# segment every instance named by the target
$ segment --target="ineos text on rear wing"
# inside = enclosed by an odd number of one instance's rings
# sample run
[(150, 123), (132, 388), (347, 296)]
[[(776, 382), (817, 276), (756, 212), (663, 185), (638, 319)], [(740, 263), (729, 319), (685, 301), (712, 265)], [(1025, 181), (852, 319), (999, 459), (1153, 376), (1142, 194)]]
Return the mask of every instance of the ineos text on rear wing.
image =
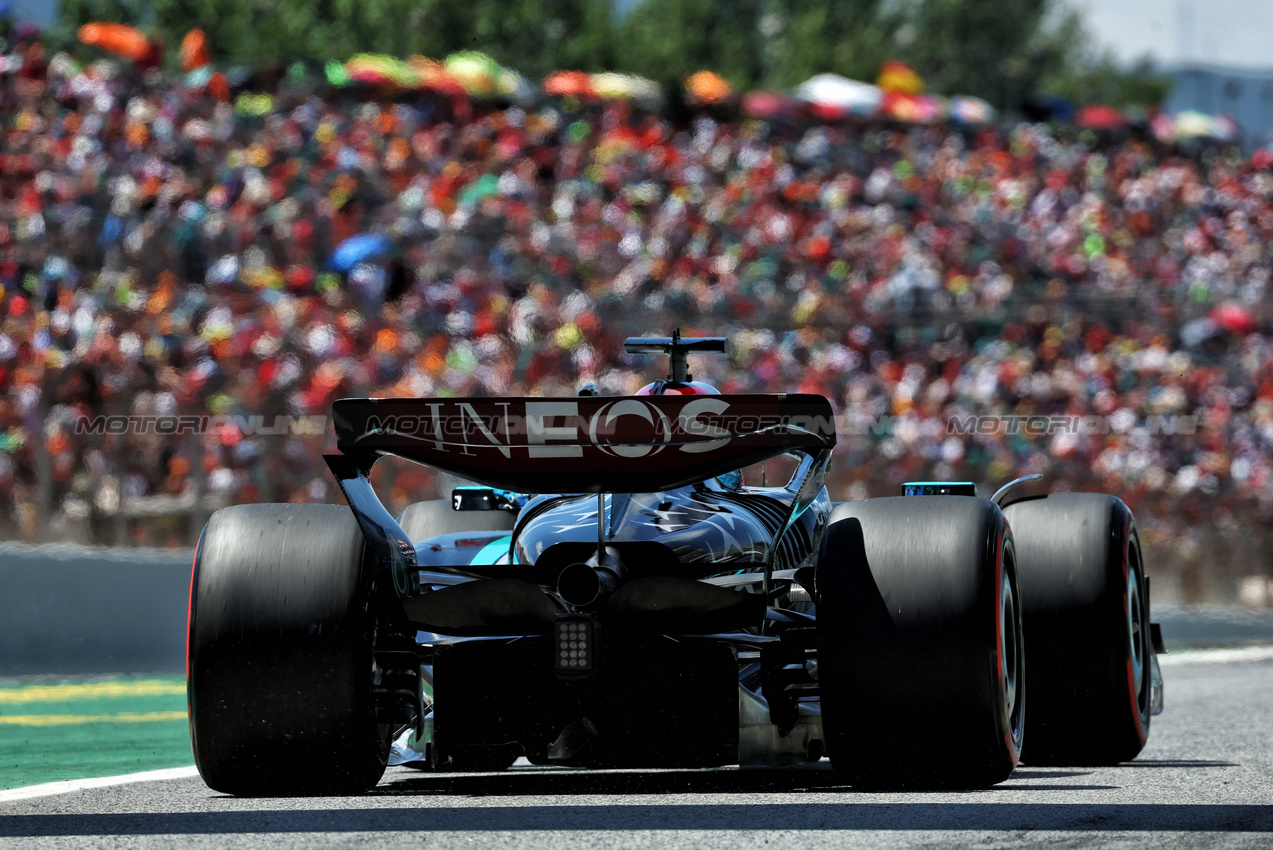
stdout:
[(378, 455), (396, 455), (491, 486), (522, 492), (653, 492), (691, 484), (792, 450), (815, 452), (831, 449), (835, 442), (834, 415), (826, 398), (810, 394), (527, 398), (344, 399), (334, 403), (333, 413), (340, 451), (366, 467)]

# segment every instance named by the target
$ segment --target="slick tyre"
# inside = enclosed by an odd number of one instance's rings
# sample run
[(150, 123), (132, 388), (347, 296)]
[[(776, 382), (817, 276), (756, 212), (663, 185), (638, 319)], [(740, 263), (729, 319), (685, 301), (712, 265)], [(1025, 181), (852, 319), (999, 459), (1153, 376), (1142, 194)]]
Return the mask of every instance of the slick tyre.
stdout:
[(448, 499), (422, 501), (409, 505), (402, 513), (399, 523), (411, 541), (416, 542), (441, 534), (480, 531), (512, 531), (516, 516), (512, 511), (454, 511)]
[(1105, 494), (1072, 493), (1025, 499), (1004, 509), (1015, 535), (1030, 663), (1027, 678), (1031, 707), (1024, 758), (1030, 764), (1088, 766), (1115, 764), (1132, 759), (1142, 750), (1149, 733), (1151, 705), (1151, 645), (1148, 590), (1134, 518), (1123, 501)]
[(232, 506), (214, 514), (203, 531), (193, 565), (188, 628), (188, 700), (193, 751), (200, 775), (211, 789), (240, 796), (279, 796), (362, 792), (374, 786), (385, 770), (389, 741), (387, 731), (376, 723), (373, 689), (373, 624), (371, 579), (364, 563), (364, 539), (350, 510), (335, 505), (267, 505)]
[(1013, 536), (997, 506), (987, 500), (958, 496), (924, 496), (874, 499), (843, 504), (834, 510), (822, 541), (816, 581), (819, 675), (824, 727), (832, 766), (856, 786), (883, 788), (983, 788), (1005, 780), (1018, 763), (1024, 734), (1025, 666)]

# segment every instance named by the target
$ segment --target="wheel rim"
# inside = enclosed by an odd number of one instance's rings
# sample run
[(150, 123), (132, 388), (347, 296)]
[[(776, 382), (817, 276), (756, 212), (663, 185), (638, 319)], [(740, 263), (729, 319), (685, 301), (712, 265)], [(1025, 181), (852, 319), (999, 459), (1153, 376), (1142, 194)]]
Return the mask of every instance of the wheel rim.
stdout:
[(1133, 682), (1135, 692), (1139, 700), (1143, 688), (1145, 661), (1143, 610), (1137, 575), (1135, 569), (1128, 570), (1127, 606), (1127, 631), (1129, 643), (1129, 656), (1132, 662)]
[(1002, 651), (1000, 655), (1000, 675), (1003, 712), (1014, 739), (1019, 737), (1021, 723), (1019, 688), (1021, 681), (1022, 652), (1016, 596), (1011, 576), (1005, 564), (1003, 568), (999, 626)]

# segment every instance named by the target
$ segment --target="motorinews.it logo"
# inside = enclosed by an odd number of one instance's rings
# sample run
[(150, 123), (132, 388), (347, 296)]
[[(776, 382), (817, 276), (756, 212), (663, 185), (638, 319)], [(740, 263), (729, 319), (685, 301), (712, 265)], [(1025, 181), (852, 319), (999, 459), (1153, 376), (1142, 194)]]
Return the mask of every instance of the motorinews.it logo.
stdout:
[[(1051, 415), (1025, 414), (952, 416), (945, 419), (942, 426), (946, 436), (969, 437), (987, 437), (1020, 435), (1028, 437), (1043, 437), (1063, 435), (1103, 436), (1128, 434), (1142, 430), (1154, 436), (1189, 436), (1197, 433), (1200, 420), (1199, 415), (1151, 415), (1143, 418), (1121, 414), (1105, 415)], [(836, 416), (836, 430), (841, 437), (858, 436), (888, 437), (896, 433), (907, 421), (906, 417), (891, 415), (875, 416), (855, 414), (850, 411)]]
[[(831, 417), (733, 410), (731, 404), (717, 396), (691, 399), (673, 417), (665, 407), (632, 397), (610, 401), (591, 411), (581, 411), (577, 402), (562, 400), (528, 401), (525, 412), (513, 413), (514, 402), (488, 402), (481, 411), (470, 403), (428, 403), (425, 412), (371, 417), (367, 432), (423, 437), (433, 435), (432, 442), (492, 446), (503, 449), (529, 445), (539, 457), (564, 457), (560, 452), (539, 453), (588, 443), (616, 456), (638, 458), (657, 453), (675, 442), (686, 442), (676, 448), (687, 453), (710, 451), (733, 437), (794, 429), (817, 434), (837, 433), (840, 437), (893, 435), (904, 417), (859, 415), (850, 410)], [(943, 430), (951, 437), (1016, 435), (1043, 437), (1061, 434), (1099, 436), (1127, 434), (1140, 429), (1157, 436), (1186, 436), (1198, 433), (1199, 415), (1126, 416), (1009, 414), (947, 417)], [(246, 437), (320, 436), (327, 433), (329, 417), (249, 414), (191, 415), (106, 415), (77, 417), (73, 429), (75, 434), (100, 436), (208, 434), (230, 429)]]
[(1124, 415), (1120, 413), (1108, 416), (1090, 415), (999, 415), (952, 417), (947, 421), (947, 434), (952, 435), (1000, 435), (1051, 436), (1061, 434), (1099, 436), (1114, 434), (1128, 434), (1140, 428), (1153, 435), (1191, 435), (1197, 432), (1199, 416), (1195, 415), (1154, 415), (1139, 420), (1134, 414)]
[(396, 411), (387, 405), (359, 424), (361, 433), (352, 437), (357, 443), (382, 438), (438, 451), (471, 454), (473, 449), (492, 449), (510, 459), (514, 452), (532, 458), (582, 458), (586, 449), (594, 449), (605, 455), (635, 460), (673, 451), (693, 455), (715, 451), (743, 438), (752, 440), (789, 435), (792, 431), (828, 435), (834, 432), (834, 419), (829, 415), (813, 416), (785, 411), (777, 401), (742, 402), (710, 397), (661, 397), (656, 400), (640, 398), (473, 400), (460, 401), (426, 400)]
[(191, 434), (219, 433), (228, 429), (236, 431), (246, 437), (259, 436), (320, 436), (327, 433), (328, 417), (323, 415), (293, 416), (289, 415), (267, 416), (254, 414), (206, 415), (189, 414), (185, 415), (116, 415), (80, 416), (75, 420), (74, 431), (76, 435), (118, 436), (143, 435), (181, 436)]
[(474, 403), (425, 402), (427, 413), (374, 416), (367, 420), (364, 433), (413, 438), (432, 444), (435, 451), (457, 449), (463, 454), (474, 448), (492, 448), (511, 459), (513, 449), (524, 447), (530, 458), (582, 458), (584, 446), (595, 447), (607, 454), (630, 459), (658, 455), (676, 441), (676, 450), (689, 453), (702, 453), (726, 446), (736, 433), (709, 419), (725, 414), (730, 404), (711, 397), (694, 399), (675, 411), (638, 399), (626, 398), (606, 403), (594, 411), (581, 411), (579, 402), (560, 399), (518, 402), (492, 402), (495, 411), (479, 411)]

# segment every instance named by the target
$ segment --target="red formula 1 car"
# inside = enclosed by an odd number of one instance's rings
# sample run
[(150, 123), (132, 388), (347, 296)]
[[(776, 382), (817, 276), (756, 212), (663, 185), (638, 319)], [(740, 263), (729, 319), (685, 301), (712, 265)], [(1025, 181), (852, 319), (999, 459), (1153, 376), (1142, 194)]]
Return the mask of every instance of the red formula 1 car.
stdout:
[[(1012, 485), (984, 500), (970, 483), (907, 484), (905, 496), (833, 504), (823, 484), (836, 436), (830, 403), (815, 395), (720, 395), (687, 374), (686, 354), (725, 351), (725, 339), (629, 339), (628, 351), (670, 354), (670, 376), (629, 397), (348, 399), (333, 406), (340, 454), (325, 457), (350, 505), (242, 505), (217, 512), (202, 533), (193, 565), (188, 643), (190, 723), (198, 771), (211, 788), (239, 795), (356, 792), (375, 786), (388, 763), (440, 770), (498, 770), (523, 757), (534, 763), (599, 767), (774, 766), (828, 759), (854, 785), (882, 787), (984, 787), (1007, 779), (1022, 757), (1036, 764), (1109, 764), (1137, 756), (1161, 702), (1157, 630), (1149, 628), (1148, 585), (1133, 516), (1113, 495), (1071, 494), (1014, 498)], [(443, 500), (415, 503), (396, 520), (375, 496), (368, 473), (383, 454), (411, 459), (475, 482)], [(779, 486), (751, 486), (739, 469), (790, 454), (791, 479)]]

